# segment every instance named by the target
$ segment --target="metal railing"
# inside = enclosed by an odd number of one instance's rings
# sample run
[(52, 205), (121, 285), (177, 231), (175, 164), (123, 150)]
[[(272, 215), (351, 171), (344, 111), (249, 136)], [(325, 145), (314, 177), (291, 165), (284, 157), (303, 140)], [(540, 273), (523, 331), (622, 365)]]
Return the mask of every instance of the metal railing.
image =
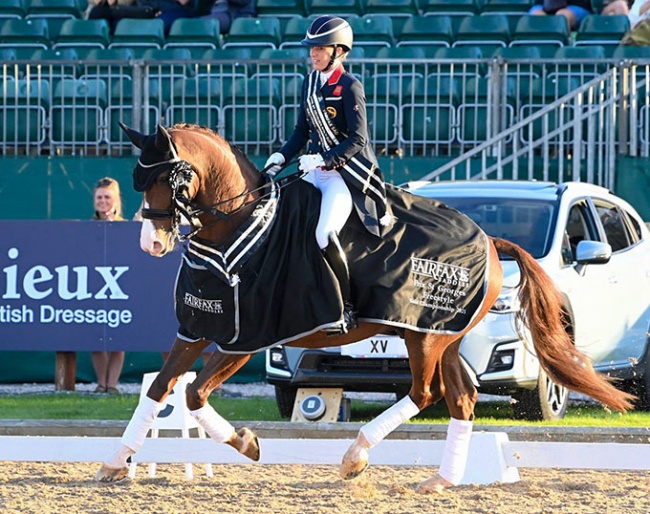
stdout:
[[(364, 82), (371, 139), (378, 155), (440, 157), (450, 160), (431, 177), (484, 177), (488, 175), (526, 177), (578, 177), (607, 183), (616, 153), (650, 156), (650, 61), (519, 59), (500, 58), (475, 60), (422, 59), (414, 60), (350, 59), (346, 66)], [(118, 120), (148, 133), (158, 124), (195, 123), (212, 128), (253, 156), (261, 156), (278, 149), (293, 129), (300, 101), (302, 78), (308, 70), (305, 60), (154, 61), (138, 59), (134, 60), (69, 61), (63, 60), (34, 62), (23, 60), (0, 62), (0, 151), (3, 155), (18, 154), (128, 155), (134, 150), (117, 124)], [(463, 155), (465, 171), (458, 166)]]

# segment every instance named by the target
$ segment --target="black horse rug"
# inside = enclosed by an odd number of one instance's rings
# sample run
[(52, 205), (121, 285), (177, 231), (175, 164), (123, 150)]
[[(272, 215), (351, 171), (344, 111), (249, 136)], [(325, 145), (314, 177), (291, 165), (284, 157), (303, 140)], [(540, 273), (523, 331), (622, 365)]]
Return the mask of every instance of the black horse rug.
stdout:
[[(314, 235), (320, 208), (320, 191), (304, 181), (298, 179), (281, 189), (275, 184), (271, 185), (272, 193), (258, 204), (253, 214), (226, 245), (217, 248), (198, 238), (192, 239), (183, 257), (176, 284), (176, 313), (180, 324), (179, 337), (185, 340), (207, 339), (215, 342), (225, 353), (251, 353), (291, 341), (336, 324), (341, 320), (342, 305), (336, 279), (322, 256)], [(437, 201), (417, 196), (389, 185), (387, 194), (395, 219), (382, 239), (370, 234), (354, 213), (339, 236), (350, 264), (353, 302), (360, 321), (375, 322), (422, 332), (458, 333), (468, 325), (483, 302), (488, 264), (488, 244), (486, 235), (467, 217)]]

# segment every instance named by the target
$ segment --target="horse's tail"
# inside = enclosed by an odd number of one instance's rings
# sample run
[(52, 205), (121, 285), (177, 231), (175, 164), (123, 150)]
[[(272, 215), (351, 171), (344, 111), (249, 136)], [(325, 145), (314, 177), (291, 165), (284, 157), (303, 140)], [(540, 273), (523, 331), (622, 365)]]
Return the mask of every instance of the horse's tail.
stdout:
[(588, 358), (576, 348), (565, 328), (562, 307), (562, 297), (552, 280), (532, 256), (518, 246), (504, 239), (492, 238), (496, 250), (515, 259), (520, 269), (521, 278), (519, 295), (520, 307), (518, 317), (529, 329), (536, 354), (541, 365), (553, 381), (570, 389), (589, 396), (599, 401), (607, 407), (623, 412), (632, 408), (632, 402), (635, 397), (614, 387), (608, 378), (594, 370)]

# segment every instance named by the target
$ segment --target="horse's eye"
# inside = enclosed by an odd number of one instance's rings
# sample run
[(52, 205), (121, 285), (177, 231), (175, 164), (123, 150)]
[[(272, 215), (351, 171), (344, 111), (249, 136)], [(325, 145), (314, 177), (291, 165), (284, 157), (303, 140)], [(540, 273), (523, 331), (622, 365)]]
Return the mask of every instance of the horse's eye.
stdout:
[(157, 178), (156, 182), (160, 185), (165, 185), (169, 184), (169, 173), (161, 173)]

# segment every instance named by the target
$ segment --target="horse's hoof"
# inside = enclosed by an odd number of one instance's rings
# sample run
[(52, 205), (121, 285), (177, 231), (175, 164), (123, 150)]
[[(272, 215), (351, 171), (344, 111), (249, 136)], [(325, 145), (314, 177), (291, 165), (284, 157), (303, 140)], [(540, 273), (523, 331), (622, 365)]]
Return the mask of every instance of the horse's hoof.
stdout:
[(106, 483), (113, 483), (121, 481), (125, 479), (128, 475), (129, 467), (122, 467), (114, 468), (107, 465), (103, 463), (101, 467), (95, 475), (95, 481)]
[(452, 483), (443, 478), (438, 475), (421, 483), (416, 487), (415, 492), (419, 494), (441, 494), (448, 488), (454, 485)]
[(260, 450), (259, 441), (256, 435), (250, 429), (246, 428), (242, 428), (237, 432), (237, 436), (241, 439), (242, 443), (240, 453), (243, 455), (256, 462), (260, 460)]
[(351, 480), (357, 477), (363, 473), (368, 467), (368, 460), (364, 461), (355, 462), (349, 461), (343, 461), (340, 467), (340, 475), (342, 479), (347, 480)]

